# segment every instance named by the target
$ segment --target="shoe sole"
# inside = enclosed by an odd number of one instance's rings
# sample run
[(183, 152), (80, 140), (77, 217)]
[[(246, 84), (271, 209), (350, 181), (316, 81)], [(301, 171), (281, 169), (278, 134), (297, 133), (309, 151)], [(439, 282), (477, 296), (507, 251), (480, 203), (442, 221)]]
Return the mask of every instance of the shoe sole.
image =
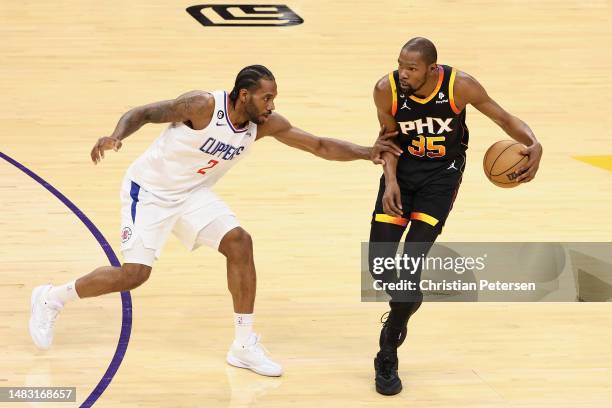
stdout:
[(399, 394), (402, 390), (402, 386), (401, 381), (397, 386), (390, 389), (383, 389), (376, 385), (376, 391), (380, 394), (388, 396)]
[(278, 374), (270, 374), (257, 369), (257, 368), (245, 363), (239, 359), (228, 353), (227, 356), (226, 361), (231, 365), (239, 368), (243, 368), (248, 369), (260, 375), (271, 377), (280, 377), (282, 374), (282, 372)]
[(31, 297), (31, 316), (29, 322), (29, 329), (30, 335), (35, 345), (40, 349), (44, 350), (49, 349), (50, 345), (45, 347), (45, 346), (39, 344), (36, 339), (34, 335), (35, 330), (34, 327), (34, 318), (33, 314), (34, 310), (34, 306), (36, 301), (40, 295), (40, 294), (48, 285), (41, 285), (33, 290)]

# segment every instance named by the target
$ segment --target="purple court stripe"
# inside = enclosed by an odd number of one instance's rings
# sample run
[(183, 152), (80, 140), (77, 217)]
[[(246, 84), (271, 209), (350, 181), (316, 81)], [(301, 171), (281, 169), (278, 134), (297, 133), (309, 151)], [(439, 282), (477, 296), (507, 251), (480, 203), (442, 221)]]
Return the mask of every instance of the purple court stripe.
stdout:
[[(112, 380), (122, 362), (128, 346), (132, 325), (132, 307), (130, 291), (121, 292), (122, 308), (122, 325), (118, 343), (115, 353), (104, 375), (94, 389), (80, 407), (85, 408), (91, 407), (99, 398), (108, 386)], [(83, 223), (89, 230), (101, 246), (112, 266), (118, 267), (122, 266), (108, 242), (97, 228), (81, 210), (59, 191), (43, 179), (20, 163), (0, 151), (0, 157), (13, 165), (35, 180), (56, 197), (72, 211)]]

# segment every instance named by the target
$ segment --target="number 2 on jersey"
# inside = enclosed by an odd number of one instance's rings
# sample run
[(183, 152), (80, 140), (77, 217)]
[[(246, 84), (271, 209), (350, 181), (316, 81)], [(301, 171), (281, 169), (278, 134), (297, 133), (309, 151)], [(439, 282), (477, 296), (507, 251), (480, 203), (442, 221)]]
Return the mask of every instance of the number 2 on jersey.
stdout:
[(408, 147), (408, 151), (412, 154), (418, 157), (422, 157), (426, 155), (430, 158), (437, 158), (445, 156), (446, 152), (446, 149), (444, 145), (435, 145), (436, 142), (445, 142), (445, 136), (428, 136), (418, 135), (417, 138), (419, 139), (412, 140), (412, 145)]
[(219, 163), (219, 161), (211, 159), (208, 163), (208, 166), (202, 168), (198, 170), (198, 173), (205, 175), (206, 174), (206, 170), (208, 170), (212, 168)]

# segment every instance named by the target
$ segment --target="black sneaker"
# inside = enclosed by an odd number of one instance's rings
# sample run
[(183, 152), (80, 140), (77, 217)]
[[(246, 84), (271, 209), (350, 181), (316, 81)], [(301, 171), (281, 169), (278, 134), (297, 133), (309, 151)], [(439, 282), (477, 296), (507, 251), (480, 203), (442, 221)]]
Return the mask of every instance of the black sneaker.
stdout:
[(395, 395), (402, 391), (402, 385), (401, 380), (398, 375), (398, 361), (396, 352), (389, 350), (382, 350), (377, 353), (376, 359), (374, 359), (376, 391), (383, 395)]

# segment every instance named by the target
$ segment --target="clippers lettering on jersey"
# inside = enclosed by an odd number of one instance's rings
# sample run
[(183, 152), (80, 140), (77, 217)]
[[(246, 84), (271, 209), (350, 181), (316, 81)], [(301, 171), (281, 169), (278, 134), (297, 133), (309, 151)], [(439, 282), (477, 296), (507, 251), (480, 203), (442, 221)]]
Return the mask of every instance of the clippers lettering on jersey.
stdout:
[(240, 146), (236, 147), (219, 141), (214, 138), (209, 137), (200, 148), (201, 151), (213, 156), (215, 156), (224, 160), (231, 160), (235, 157), (240, 155), (245, 148), (244, 146)]
[(419, 134), (425, 133), (432, 134), (441, 134), (445, 132), (452, 132), (453, 130), (450, 126), (453, 118), (444, 119), (438, 118), (427, 117), (424, 122), (423, 119), (405, 122), (398, 122), (402, 133), (408, 135), (411, 131), (415, 131)]

